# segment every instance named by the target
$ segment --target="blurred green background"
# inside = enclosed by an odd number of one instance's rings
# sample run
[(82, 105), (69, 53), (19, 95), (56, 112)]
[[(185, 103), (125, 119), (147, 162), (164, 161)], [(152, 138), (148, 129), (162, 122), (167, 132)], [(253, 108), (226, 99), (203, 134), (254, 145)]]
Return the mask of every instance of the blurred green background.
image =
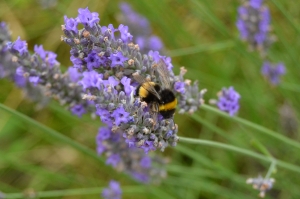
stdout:
[[(199, 81), (200, 88), (208, 88), (205, 100), (216, 98), (216, 93), (223, 87), (233, 86), (241, 95), (239, 117), (256, 124), (263, 126), (295, 141), (299, 142), (298, 120), (300, 107), (299, 103), (300, 23), (299, 1), (266, 0), (271, 12), (273, 33), (277, 36), (277, 42), (272, 45), (268, 53), (268, 59), (272, 62), (284, 62), (287, 72), (279, 86), (273, 87), (259, 74), (263, 61), (257, 52), (249, 52), (247, 45), (240, 41), (238, 32), (235, 26), (237, 11), (240, 1), (224, 0), (142, 0), (140, 1), (126, 1), (139, 13), (149, 19), (154, 33), (161, 38), (165, 45), (167, 55), (172, 57), (175, 72), (178, 73), (181, 66), (185, 66), (188, 70), (186, 78)], [(209, 146), (198, 146), (179, 142), (177, 147), (168, 149), (163, 153), (155, 152), (169, 157), (168, 177), (159, 185), (140, 186), (126, 176), (118, 174), (103, 163), (100, 163), (58, 140), (48, 136), (30, 124), (22, 121), (0, 109), (0, 191), (7, 193), (15, 193), (78, 189), (80, 194), (66, 196), (58, 195), (52, 198), (98, 198), (102, 187), (107, 186), (110, 179), (120, 180), (124, 193), (122, 198), (208, 198), (257, 198), (258, 192), (245, 183), (247, 178), (266, 174), (271, 163), (269, 163), (235, 152)], [(0, 0), (0, 20), (8, 23), (14, 40), (19, 36), (28, 43), (28, 47), (32, 52), (34, 44), (43, 44), (45, 50), (50, 50), (58, 54), (57, 59), (61, 64), (64, 71), (70, 65), (69, 46), (60, 41), (63, 16), (76, 17), (78, 8), (84, 8), (88, 6), (91, 11), (99, 13), (100, 25), (106, 26), (111, 23), (118, 27), (117, 15), (120, 11), (119, 6), (120, 1), (98, 0), (48, 1), (30, 0)], [(210, 111), (201, 109), (192, 116), (175, 114), (175, 119), (179, 127), (179, 136), (197, 138), (225, 143), (243, 148), (266, 155), (270, 154), (274, 157), (296, 166), (300, 164), (299, 149), (243, 124)], [(97, 131), (101, 123), (86, 116), (81, 119), (74, 117), (55, 102), (51, 102), (47, 107), (40, 109), (33, 103), (24, 98), (21, 91), (8, 81), (1, 79), (0, 102), (14, 109), (94, 150)], [(277, 172), (271, 176), (277, 180), (273, 189), (267, 193), (266, 198), (300, 198), (298, 186), (300, 173), (277, 166)], [(45, 3), (55, 3), (51, 6), (45, 7)], [(84, 189), (98, 187), (94, 190)]]

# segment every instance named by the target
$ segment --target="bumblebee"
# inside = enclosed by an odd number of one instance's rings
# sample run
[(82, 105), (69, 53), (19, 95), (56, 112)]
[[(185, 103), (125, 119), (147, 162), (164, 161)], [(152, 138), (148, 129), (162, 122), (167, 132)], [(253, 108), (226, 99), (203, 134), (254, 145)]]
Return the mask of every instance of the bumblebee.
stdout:
[(138, 74), (133, 74), (134, 79), (141, 84), (137, 87), (135, 95), (140, 97), (142, 101), (144, 101), (150, 106), (150, 110), (153, 115), (160, 113), (164, 119), (170, 118), (174, 115), (177, 104), (177, 100), (174, 93), (171, 89), (170, 79), (169, 72), (164, 62), (161, 59), (158, 64), (154, 65), (154, 71), (156, 71), (160, 80), (160, 84), (154, 82), (148, 81), (143, 77)]

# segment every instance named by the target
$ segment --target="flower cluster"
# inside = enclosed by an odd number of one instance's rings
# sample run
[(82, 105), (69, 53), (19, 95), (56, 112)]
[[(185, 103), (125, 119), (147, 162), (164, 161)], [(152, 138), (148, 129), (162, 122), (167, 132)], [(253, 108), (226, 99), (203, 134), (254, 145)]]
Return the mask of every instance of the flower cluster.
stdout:
[[(60, 101), (63, 105), (67, 106), (73, 114), (80, 116), (84, 113), (90, 112), (91, 113), (103, 114), (100, 108), (95, 106), (92, 96), (84, 92), (84, 85), (92, 85), (96, 84), (98, 80), (96, 75), (94, 79), (89, 77), (87, 73), (80, 73), (77, 68), (71, 67), (63, 74), (59, 69), (59, 64), (55, 59), (55, 55), (51, 52), (44, 50), (42, 46), (34, 46), (35, 53), (32, 56), (28, 51), (26, 42), (19, 39), (14, 42), (10, 42), (8, 37), (6, 40), (2, 39), (0, 43), (1, 48), (0, 51), (4, 55), (0, 57), (1, 68), (5, 71), (6, 76), (0, 76), (16, 80), (14, 78), (17, 74), (19, 79), (23, 77), (23, 85), (22, 90), (32, 93), (31, 97), (38, 95), (43, 98), (35, 99), (39, 102), (45, 98), (47, 99), (50, 97)], [(130, 174), (138, 180), (144, 182), (150, 182), (151, 178), (155, 175), (155, 180), (159, 180), (159, 176), (163, 177), (166, 175), (163, 166), (165, 162), (162, 158), (155, 156), (151, 157), (144, 153), (141, 149), (133, 148), (128, 148), (121, 134), (116, 134), (121, 138), (116, 140), (112, 138), (110, 141), (117, 147), (112, 149), (107, 145), (108, 140), (100, 136), (96, 143), (99, 143), (99, 139), (103, 139), (103, 146), (104, 152), (108, 157), (107, 164), (114, 164), (111, 157), (107, 154), (111, 152), (120, 153), (120, 161), (116, 163), (116, 168), (126, 173)], [(123, 114), (121, 109), (117, 109), (112, 115), (116, 117), (116, 121), (119, 125), (126, 118), (118, 117)], [(101, 119), (105, 122), (105, 115)], [(154, 168), (155, 163), (159, 169)], [(113, 80), (108, 81), (111, 85)], [(122, 82), (126, 83), (126, 78)], [(19, 81), (15, 81), (17, 85)], [(128, 88), (126, 86), (125, 93)], [(141, 168), (139, 169), (139, 164)]]
[(0, 78), (7, 78), (14, 79), (15, 69), (16, 71), (17, 66), (16, 64), (12, 62), (12, 56), (8, 51), (7, 46), (6, 48), (6, 43), (10, 42), (11, 40), (10, 34), (7, 26), (6, 23), (2, 22), (0, 24)]
[[(241, 39), (248, 42), (251, 49), (255, 49), (259, 50), (260, 54), (265, 58), (267, 54), (267, 50), (270, 46), (275, 40), (274, 36), (270, 34), (270, 15), (268, 7), (265, 5), (263, 5), (264, 0), (246, 0), (243, 5), (238, 8), (238, 19), (236, 24), (239, 31)], [(276, 64), (271, 64), (265, 60), (261, 70), (263, 75), (272, 83), (270, 84), (277, 85), (279, 82), (279, 77), (285, 73), (285, 68), (283, 64), (278, 64), (278, 66), (271, 67)]]
[[(107, 157), (106, 164), (111, 165), (119, 172), (124, 172), (130, 175), (135, 179), (140, 182), (145, 183), (153, 182), (158, 183), (162, 178), (166, 177), (166, 172), (162, 166), (167, 163), (166, 160), (158, 156), (152, 157), (146, 154), (141, 150), (135, 147), (130, 143), (126, 143), (123, 137), (121, 132), (113, 132), (107, 127), (101, 127), (96, 138), (97, 150), (99, 155), (103, 154)], [(150, 150), (149, 148), (145, 150)]]
[(32, 55), (28, 52), (27, 43), (19, 38), (14, 42), (8, 42), (7, 47), (12, 56), (12, 62), (16, 65), (15, 69), (10, 68), (9, 70), (16, 75), (14, 79), (17, 85), (23, 89), (31, 99), (40, 103), (45, 104), (50, 97), (60, 101), (61, 105), (66, 105), (76, 114), (80, 116), (77, 106), (81, 106), (87, 109), (90, 105), (87, 101), (82, 99), (81, 93), (82, 87), (71, 81), (74, 80), (74, 72), (71, 71), (71, 79), (68, 73), (63, 74), (60, 70), (59, 64), (56, 60), (56, 54), (49, 51), (45, 51), (41, 45), (39, 46), (35, 45), (34, 50), (35, 53)]
[(142, 53), (146, 53), (151, 50), (156, 51), (161, 51), (163, 48), (163, 44), (159, 37), (153, 35), (150, 25), (147, 19), (134, 11), (129, 4), (123, 2), (119, 5), (122, 12), (120, 16), (119, 17), (120, 21), (128, 26), (131, 32), (135, 37), (134, 37), (133, 41), (139, 45), (140, 50)]
[(265, 179), (260, 176), (256, 178), (251, 178), (247, 179), (246, 183), (248, 184), (252, 184), (254, 189), (258, 190), (260, 191), (259, 196), (259, 197), (263, 198), (265, 197), (265, 193), (273, 187), (273, 183), (276, 181), (272, 178)]
[[(150, 150), (159, 149), (163, 151), (168, 145), (175, 146), (178, 140), (177, 134), (178, 126), (174, 123), (173, 118), (165, 119), (159, 115), (155, 123), (153, 117), (149, 111), (149, 106), (143, 102), (140, 101), (138, 96), (134, 96), (138, 83), (133, 79), (133, 74), (139, 74), (148, 80), (156, 83), (161, 84), (161, 78), (154, 67), (162, 61), (169, 73), (169, 80), (177, 96), (184, 101), (178, 104), (185, 104), (186, 107), (197, 105), (197, 107), (193, 107), (193, 111), (200, 107), (202, 94), (195, 85), (193, 88), (194, 95), (189, 96), (189, 98), (183, 97), (185, 90), (192, 90), (190, 85), (182, 82), (180, 76), (175, 76), (172, 71), (173, 66), (169, 57), (160, 55), (158, 51), (150, 51), (146, 54), (141, 54), (138, 44), (132, 43), (132, 35), (128, 32), (128, 27), (121, 24), (117, 29), (111, 23), (107, 26), (100, 26), (98, 23), (100, 20), (97, 13), (93, 13), (86, 9), (79, 9), (79, 14), (77, 18), (71, 18), (65, 17), (65, 25), (62, 26), (65, 36), (61, 39), (71, 46), (71, 60), (74, 65), (83, 76), (80, 82), (86, 95), (85, 98), (91, 100), (95, 106), (102, 122), (106, 124), (113, 132), (119, 131), (122, 132), (126, 142), (139, 148), (143, 148), (146, 153)], [(77, 30), (77, 24), (84, 24), (84, 29)]]
[(217, 94), (219, 98), (217, 99), (219, 100), (210, 100), (211, 105), (212, 104), (216, 104), (221, 111), (227, 112), (231, 116), (235, 115), (236, 113), (239, 109), (239, 101), (240, 97), (239, 93), (235, 91), (233, 87), (232, 86), (227, 89), (228, 88), (222, 88), (222, 90)]
[(261, 72), (269, 81), (272, 85), (276, 85), (279, 84), (280, 80), (280, 78), (284, 73), (285, 75), (285, 67), (283, 63), (275, 64), (271, 64), (270, 62), (266, 61), (265, 61), (262, 67)]
[(111, 180), (109, 184), (109, 187), (104, 189), (103, 188), (102, 194), (103, 198), (106, 199), (121, 199), (122, 189), (121, 191), (120, 185), (119, 183), (113, 180)]
[[(134, 95), (136, 89), (139, 84), (133, 78), (133, 73), (138, 73), (149, 81), (161, 84), (161, 78), (154, 67), (162, 61), (169, 73), (169, 80), (174, 92), (179, 99), (180, 112), (194, 112), (203, 102), (202, 98), (204, 91), (199, 92), (196, 82), (192, 87), (190, 81), (182, 79), (185, 72), (181, 72), (179, 76), (175, 76), (172, 71), (173, 66), (169, 57), (162, 56), (155, 50), (142, 55), (137, 44), (132, 43), (132, 36), (128, 31), (128, 27), (121, 24), (118, 28), (114, 28), (111, 24), (106, 27), (98, 24), (100, 20), (97, 13), (92, 13), (87, 8), (78, 10), (79, 14), (76, 18), (64, 17), (65, 23), (62, 27), (65, 35), (61, 39), (71, 46), (71, 60), (73, 64), (65, 73), (61, 72), (55, 53), (44, 50), (42, 46), (34, 46), (34, 55), (28, 51), (26, 42), (18, 38), (15, 42), (11, 42), (6, 25), (2, 22), (0, 27), (1, 53), (6, 56), (1, 56), (0, 61), (1, 77), (11, 78), (24, 90), (39, 102), (53, 98), (59, 101), (62, 105), (67, 106), (72, 113), (80, 116), (85, 113), (95, 113), (107, 127), (100, 129), (97, 138), (97, 149), (99, 154), (105, 154), (108, 163), (118, 170), (129, 174), (139, 181), (146, 183), (167, 176), (162, 166), (167, 162), (159, 157), (146, 155), (149, 151), (158, 149), (163, 150), (169, 145), (175, 146), (178, 140), (177, 134), (178, 128), (172, 118), (164, 119), (159, 113), (155, 122), (147, 103), (140, 101), (139, 97)], [(78, 30), (77, 28), (78, 24), (82, 24), (85, 28)], [(156, 164), (158, 169), (154, 168)]]
[(251, 49), (259, 50), (262, 56), (265, 56), (266, 52), (269, 47), (274, 41), (274, 37), (270, 35), (270, 15), (269, 10), (267, 6), (263, 5), (263, 0), (246, 0), (243, 5), (238, 8), (238, 19), (236, 25), (240, 33), (241, 39), (247, 41)]

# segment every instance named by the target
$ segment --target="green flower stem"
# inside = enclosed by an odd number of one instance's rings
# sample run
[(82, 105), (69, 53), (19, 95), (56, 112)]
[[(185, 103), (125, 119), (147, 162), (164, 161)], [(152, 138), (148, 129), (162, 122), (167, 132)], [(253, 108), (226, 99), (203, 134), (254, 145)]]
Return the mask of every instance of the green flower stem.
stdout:
[(242, 124), (251, 128), (259, 131), (271, 137), (286, 143), (291, 146), (293, 146), (299, 149), (300, 149), (300, 143), (286, 137), (276, 132), (264, 127), (257, 124), (251, 122), (247, 120), (237, 117), (236, 116), (232, 117), (226, 113), (219, 110), (210, 106), (204, 104), (200, 106), (202, 107), (201, 108), (205, 110), (210, 111), (227, 118)]
[(269, 179), (274, 171), (275, 169), (276, 171), (276, 161), (274, 158), (273, 160), (265, 177), (265, 179)]
[(271, 162), (276, 161), (278, 166), (282, 166), (281, 167), (295, 172), (300, 173), (300, 167), (277, 159), (268, 157), (251, 151), (246, 149), (245, 149), (230, 145), (212, 141), (197, 139), (181, 137), (179, 139), (180, 142), (183, 142), (191, 144), (197, 144), (210, 146), (228, 150), (232, 151), (246, 155), (268, 162)]
[(201, 52), (213, 52), (217, 51), (226, 50), (235, 46), (235, 42), (231, 40), (230, 40), (228, 41), (227, 41), (211, 44), (194, 46), (181, 49), (177, 49), (169, 51), (167, 53), (169, 56), (174, 57), (180, 56), (189, 55)]
[[(234, 139), (234, 138), (229, 137), (227, 133), (220, 128), (219, 128), (211, 123), (207, 121), (195, 114), (191, 115), (191, 116), (194, 120), (198, 122), (215, 132), (219, 135), (223, 137), (223, 138), (229, 140), (233, 145), (236, 141)], [(272, 157), (272, 155), (270, 153), (264, 145), (262, 145), (259, 141), (254, 138), (253, 139), (252, 144), (260, 150), (261, 152), (270, 157)]]
[[(103, 189), (103, 188), (96, 187), (94, 188), (87, 188), (75, 189), (61, 190), (45, 191), (37, 192), (35, 193), (38, 199), (39, 198), (60, 197), (66, 196), (85, 195), (90, 195), (95, 194), (100, 195)], [(122, 188), (122, 192), (130, 194), (131, 193), (141, 193), (145, 192), (146, 188), (145, 186), (127, 186), (123, 187)], [(22, 193), (7, 193), (9, 194), (5, 194), (5, 199), (17, 199), (24, 198), (25, 195), (26, 197), (26, 194)]]
[(256, 139), (253, 139), (252, 144), (253, 146), (262, 152), (262, 153), (271, 158), (273, 158), (272, 154), (271, 154), (263, 144)]

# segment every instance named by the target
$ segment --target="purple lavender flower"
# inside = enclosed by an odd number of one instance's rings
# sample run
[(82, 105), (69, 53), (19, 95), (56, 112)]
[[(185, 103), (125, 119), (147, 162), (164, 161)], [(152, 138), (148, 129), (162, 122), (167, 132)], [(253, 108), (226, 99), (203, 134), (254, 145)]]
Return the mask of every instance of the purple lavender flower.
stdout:
[(109, 187), (104, 189), (103, 189), (102, 193), (102, 197), (105, 199), (121, 199), (122, 189), (121, 191), (120, 184), (118, 182), (111, 180), (109, 184)]
[(114, 36), (115, 32), (119, 31), (119, 29), (115, 29), (113, 25), (111, 24), (110, 24), (106, 27), (107, 26), (102, 26), (101, 29), (102, 34), (106, 35), (105, 34), (110, 36), (112, 40), (113, 39), (114, 41), (115, 37)]
[(81, 117), (85, 112), (86, 114), (86, 111), (83, 105), (79, 104), (75, 105), (70, 109), (73, 114), (79, 116), (77, 117)]
[(120, 24), (118, 28), (118, 30), (119, 30), (121, 34), (121, 39), (124, 41), (122, 42), (127, 42), (131, 41), (133, 37), (128, 31), (128, 26), (124, 26), (123, 24)]
[(123, 107), (118, 107), (120, 108), (115, 109), (111, 115), (115, 118), (115, 123), (118, 127), (121, 123), (126, 123), (129, 119), (129, 115), (131, 115), (127, 112), (125, 110)]
[(49, 64), (50, 67), (54, 67), (52, 66), (57, 65), (59, 64), (57, 60), (56, 61), (57, 54), (56, 54), (52, 52), (48, 51), (47, 57), (45, 61)]
[(163, 49), (163, 44), (159, 37), (153, 35), (149, 22), (146, 18), (139, 14), (134, 11), (129, 4), (122, 2), (119, 6), (122, 12), (121, 16), (119, 18), (124, 24), (128, 25), (128, 26), (135, 38), (133, 41), (138, 44), (139, 47), (141, 52), (146, 53), (150, 50), (157, 51), (159, 51)]
[(279, 84), (280, 80), (280, 78), (286, 71), (285, 72), (285, 67), (283, 63), (273, 64), (267, 61), (265, 61), (262, 67), (261, 72), (270, 82), (272, 85), (276, 85)]
[(26, 78), (20, 75), (16, 74), (15, 73), (14, 80), (15, 83), (18, 87), (23, 88), (26, 86), (26, 82), (27, 82)]
[(98, 16), (99, 16), (99, 14), (95, 12), (91, 13), (88, 8), (88, 7), (84, 9), (81, 8), (78, 10), (79, 14), (77, 18), (78, 22), (83, 24), (87, 27), (88, 26), (91, 28), (95, 26), (95, 24), (99, 22), (100, 20)]
[(16, 51), (17, 52), (22, 56), (26, 53), (28, 52), (27, 45), (27, 43), (26, 42), (21, 40), (19, 36), (16, 41), (14, 43), (8, 44), (10, 49), (13, 51)]
[(149, 182), (149, 176), (143, 173), (133, 172), (130, 174), (134, 177), (133, 178), (140, 182), (146, 183)]
[(112, 133), (109, 128), (99, 128), (97, 139), (97, 140), (101, 140), (101, 141), (109, 139), (111, 137), (111, 133)]
[(97, 109), (96, 113), (99, 117), (100, 116), (101, 121), (107, 125), (107, 126), (112, 127), (113, 125), (113, 118), (111, 116), (110, 110), (109, 112), (107, 109), (97, 107)]
[(123, 52), (119, 52), (115, 54), (110, 54), (112, 55), (108, 58), (112, 61), (111, 66), (112, 67), (121, 66), (125, 65), (122, 63), (126, 61), (127, 60), (129, 59), (125, 57), (124, 57), (122, 53)]
[[(132, 95), (139, 84), (133, 78), (134, 72), (151, 79), (148, 80), (161, 84), (161, 79), (155, 71), (155, 67), (160, 61), (164, 62), (170, 75), (170, 82), (172, 90), (175, 84), (178, 90), (177, 94), (181, 99), (181, 103), (180, 108), (182, 113), (188, 111), (192, 113), (203, 103), (202, 98), (203, 92), (199, 92), (196, 83), (193, 87), (183, 79), (182, 75), (179, 77), (175, 76), (172, 70), (173, 66), (171, 62), (171, 58), (161, 55), (156, 51), (151, 51), (147, 54), (141, 55), (139, 47), (131, 42), (132, 36), (128, 31), (128, 27), (121, 24), (117, 29), (110, 25), (103, 27), (95, 23), (93, 28), (87, 27), (77, 32), (83, 33), (77, 35), (69, 33), (67, 29), (63, 29), (65, 36), (63, 40), (71, 46), (71, 59), (75, 66), (82, 74), (82, 78), (78, 83), (82, 86), (84, 99), (90, 100), (95, 104), (96, 114), (100, 116), (101, 121), (110, 127), (114, 131), (121, 131), (126, 143), (131, 146), (135, 146), (141, 148), (146, 152), (157, 149), (164, 150), (168, 145), (175, 146), (178, 140), (177, 133), (177, 127), (172, 118), (166, 120), (160, 116), (155, 123), (145, 103), (142, 103), (138, 97)], [(78, 14), (82, 16), (82, 9)], [(81, 24), (86, 22), (77, 21)], [(84, 12), (91, 12), (86, 9)], [(185, 82), (181, 84), (175, 82)], [(98, 58), (102, 59), (99, 62)]]
[(82, 77), (82, 73), (78, 72), (78, 69), (73, 67), (69, 67), (68, 70), (69, 77), (71, 81), (75, 83), (79, 82), (79, 81)]
[(217, 105), (218, 107), (221, 111), (228, 112), (230, 116), (233, 116), (239, 109), (239, 103), (240, 95), (235, 91), (233, 87), (229, 87), (227, 90), (227, 88), (223, 88), (218, 94), (219, 100), (218, 98)]
[(258, 9), (262, 6), (263, 0), (249, 0), (249, 2), (250, 6), (256, 9)]
[(32, 83), (35, 87), (38, 83), (40, 78), (37, 76), (32, 76), (28, 78), (30, 83)]
[(78, 58), (73, 55), (70, 57), (70, 59), (73, 64), (74, 68), (82, 69), (81, 68), (82, 64), (83, 66), (83, 61), (79, 58)]
[(45, 61), (47, 53), (44, 49), (42, 45), (38, 46), (39, 45), (35, 45), (34, 48), (34, 52), (38, 55), (39, 55), (41, 59)]
[(92, 51), (84, 60), (85, 60), (87, 64), (87, 68), (88, 70), (92, 70), (100, 67), (101, 60), (96, 51)]
[(174, 85), (174, 90), (177, 92), (184, 94), (185, 92), (185, 83), (183, 82), (176, 82)]
[(120, 81), (116, 78), (112, 76), (111, 76), (107, 79), (109, 80), (103, 80), (103, 84), (105, 88), (106, 91), (110, 92), (112, 91), (110, 90), (115, 88), (115, 86), (119, 85)]
[(121, 159), (119, 154), (112, 154), (107, 158), (106, 163), (106, 164), (111, 165), (114, 167), (116, 167), (117, 166)]
[(148, 183), (151, 181), (158, 181), (167, 175), (164, 169), (164, 165), (166, 164), (166, 160), (158, 156), (149, 156), (140, 149), (133, 146), (129, 147), (125, 140), (121, 136), (119, 131), (113, 133), (109, 127), (101, 127), (98, 132), (96, 139), (97, 146), (97, 150), (99, 155), (103, 154), (108, 157), (106, 163), (111, 165), (119, 171), (127, 173), (137, 180), (144, 183)]
[(48, 66), (53, 67), (54, 65), (58, 65), (59, 64), (57, 60), (56, 59), (57, 55), (54, 53), (50, 51), (46, 51), (44, 50), (42, 45), (38, 46), (39, 45), (35, 45), (34, 48), (35, 53), (41, 58), (43, 62), (47, 63)]
[(236, 25), (240, 33), (241, 39), (246, 41), (251, 49), (259, 50), (262, 56), (265, 56), (266, 52), (269, 47), (274, 41), (274, 37), (270, 33), (270, 15), (268, 7), (263, 5), (263, 0), (247, 0), (243, 5), (238, 8), (238, 19)]
[(146, 156), (144, 157), (140, 160), (140, 163), (141, 167), (146, 168), (150, 168), (151, 166), (152, 161), (150, 157)]
[[(133, 90), (136, 89), (137, 82), (130, 84), (128, 80), (133, 81), (132, 73), (142, 71), (147, 75), (153, 72), (152, 66), (156, 64), (153, 60), (151, 56), (146, 55), (142, 56), (137, 46), (131, 43), (125, 43), (120, 38), (114, 37), (110, 37), (111, 40), (107, 40), (101, 31), (100, 25), (96, 23), (92, 32), (80, 35), (66, 34), (74, 40), (83, 41), (82, 43), (70, 43), (69, 37), (65, 41), (71, 44), (72, 59), (76, 59), (76, 63), (82, 62), (78, 66), (77, 72), (82, 74), (71, 75), (71, 70), (65, 73), (61, 73), (58, 63), (56, 64), (55, 59), (56, 55), (44, 50), (42, 46), (37, 46), (33, 55), (27, 52), (22, 55), (17, 51), (12, 48), (15, 43), (11, 44), (4, 53), (11, 53), (9, 58), (10, 62), (13, 55), (16, 61), (12, 68), (3, 67), (15, 76), (17, 71), (25, 81), (25, 89), (28, 89), (29, 94), (37, 95), (37, 93), (41, 93), (43, 97), (51, 97), (60, 101), (61, 104), (66, 106), (74, 113), (80, 116), (84, 112), (98, 113), (101, 119), (106, 118), (108, 129), (114, 132), (109, 134), (109, 138), (101, 136), (97, 142), (97, 150), (100, 154), (105, 153), (106, 156), (111, 158), (108, 162), (116, 165), (116, 169), (127, 173), (145, 182), (152, 180), (156, 180), (167, 175), (162, 166), (155, 168), (145, 160), (141, 161), (146, 155), (143, 150), (136, 148), (137, 147), (145, 148), (145, 151), (154, 150), (158, 148), (162, 150), (168, 145), (175, 146), (178, 140), (177, 133), (177, 127), (172, 118), (166, 121), (159, 117), (158, 122), (155, 127), (151, 121), (152, 119), (147, 108), (144, 103), (140, 102), (139, 98), (126, 94), (125, 84), (131, 85)], [(94, 50), (104, 57), (108, 58), (113, 53), (122, 52), (122, 55), (128, 59), (123, 63), (123, 67), (111, 67), (111, 62), (106, 65), (102, 65), (96, 70), (87, 71), (87, 63), (83, 60)], [(164, 165), (165, 161), (155, 156), (150, 160), (155, 164), (160, 165)], [(170, 80), (173, 87), (175, 81), (181, 81), (170, 71), (171, 75)], [(159, 77), (155, 76), (151, 80), (159, 83)], [(171, 61), (167, 57), (161, 56), (165, 60)], [(125, 113), (129, 113), (128, 117), (123, 117)], [(84, 29), (79, 32), (85, 32), (89, 30)], [(111, 157), (112, 154), (116, 154), (116, 157)], [(99, 48), (101, 42), (103, 49)], [(116, 162), (118, 154), (120, 159)], [(0, 59), (1, 63), (3, 58), (1, 55)], [(187, 89), (190, 87), (185, 83)], [(99, 45), (94, 45), (96, 41)], [(36, 77), (37, 81), (33, 81)], [(78, 85), (75, 81), (79, 81)]]
[(148, 41), (149, 45), (149, 48), (155, 51), (158, 51), (162, 49), (163, 48), (163, 44), (159, 37), (152, 35), (154, 36), (150, 36)]
[(76, 33), (78, 32), (77, 25), (78, 24), (76, 20), (72, 18), (69, 19), (67, 16), (64, 16), (65, 28), (67, 29), (65, 30), (72, 31), (75, 33)]
[(121, 80), (122, 85), (123, 83), (124, 89), (124, 90), (127, 96), (128, 96), (136, 89), (132, 86), (131, 85), (131, 79), (126, 77), (125, 75)]
[(83, 72), (83, 77), (79, 84), (81, 84), (85, 90), (89, 88), (98, 88), (100, 90), (103, 82), (102, 77), (103, 79), (103, 75), (96, 72), (92, 70), (92, 71), (87, 72)]

